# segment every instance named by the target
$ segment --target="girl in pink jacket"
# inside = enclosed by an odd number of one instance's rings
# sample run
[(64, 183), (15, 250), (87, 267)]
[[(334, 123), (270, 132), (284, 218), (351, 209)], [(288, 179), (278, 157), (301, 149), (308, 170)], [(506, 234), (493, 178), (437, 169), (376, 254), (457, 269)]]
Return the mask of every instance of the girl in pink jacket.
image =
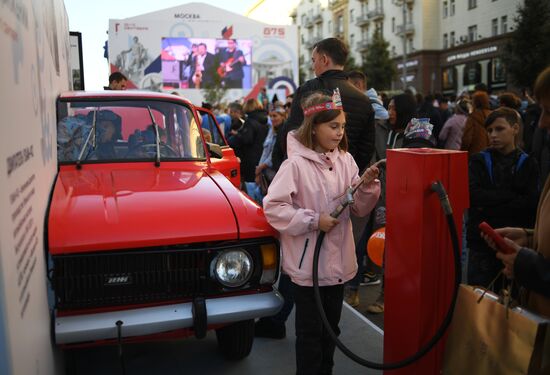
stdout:
[[(344, 283), (353, 278), (357, 270), (355, 247), (350, 218), (350, 210), (346, 209), (336, 220), (329, 215), (338, 206), (347, 187), (360, 181), (358, 168), (353, 158), (347, 151), (347, 139), (344, 132), (345, 116), (337, 90), (332, 98), (321, 93), (313, 93), (304, 102), (304, 121), (300, 128), (288, 134), (287, 143), (288, 159), (283, 163), (271, 184), (263, 202), (265, 215), (272, 226), (279, 231), (283, 258), (283, 271), (289, 275), (293, 283), (296, 312), (296, 350), (297, 374), (331, 374), (333, 365), (334, 345), (323, 326), (314, 301), (312, 278), (313, 253), (319, 231), (327, 232), (321, 248), (319, 266), (319, 281), (324, 309), (333, 329), (337, 334), (343, 300)], [(380, 183), (376, 179), (379, 169), (372, 167), (367, 169), (361, 178), (369, 182), (361, 184), (354, 197), (356, 202), (349, 207), (356, 216), (367, 216), (374, 207), (380, 194)]]

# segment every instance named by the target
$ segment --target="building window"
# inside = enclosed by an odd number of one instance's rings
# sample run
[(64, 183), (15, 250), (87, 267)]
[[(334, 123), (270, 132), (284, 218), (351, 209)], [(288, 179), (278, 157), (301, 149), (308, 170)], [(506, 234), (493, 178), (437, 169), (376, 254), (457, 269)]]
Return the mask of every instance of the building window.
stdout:
[(474, 42), (477, 38), (477, 25), (472, 26), (468, 27), (468, 41), (470, 42)]
[(444, 90), (449, 90), (456, 89), (456, 68), (452, 67), (448, 67), (450, 68), (443, 68), (442, 71), (442, 86)]
[(491, 83), (502, 82), (506, 82), (506, 72), (504, 62), (502, 58), (494, 58), (491, 62)]
[(507, 16), (502, 16), (501, 19), (501, 33), (504, 33), (508, 32), (507, 21)]
[(448, 16), (448, 3), (447, 1), (443, 1), (443, 18), (447, 18)]
[(408, 52), (410, 53), (414, 52), (413, 41), (412, 37), (411, 39), (410, 37), (408, 40)]
[(332, 21), (329, 20), (328, 23), (328, 33), (331, 34), (332, 32)]
[(353, 39), (355, 39), (354, 34), (351, 34), (350, 37), (350, 46), (352, 49), (355, 48), (354, 44), (355, 40)]
[(339, 34), (343, 34), (344, 30), (344, 26), (343, 15), (339, 15), (341, 16), (338, 16), (338, 22), (337, 31)]
[(443, 49), (447, 49), (448, 47), (448, 34), (446, 33), (444, 34), (443, 35)]
[(454, 16), (455, 12), (455, 0), (450, 0), (450, 16)]
[(305, 26), (306, 20), (306, 15), (304, 14), (302, 14), (301, 19), (301, 26)]
[(496, 18), (494, 19), (492, 19), (492, 24), (491, 28), (492, 32), (492, 36), (497, 36), (498, 34), (498, 19)]
[(392, 17), (392, 25), (391, 23), (392, 32), (395, 32), (396, 21), (395, 17)]
[(355, 20), (354, 13), (354, 9), (351, 9), (350, 12), (350, 22), (354, 22)]
[(470, 62), (465, 65), (463, 73), (463, 85), (466, 86), (470, 85), (474, 85), (481, 82), (481, 73), (482, 71), (481, 64), (477, 62)]
[(477, 7), (477, 0), (468, 0), (468, 9), (472, 9)]
[(383, 24), (384, 23), (380, 22), (376, 24), (376, 28), (375, 32), (379, 37), (383, 37)]
[(455, 33), (454, 31), (450, 33), (450, 47), (454, 47), (455, 45)]

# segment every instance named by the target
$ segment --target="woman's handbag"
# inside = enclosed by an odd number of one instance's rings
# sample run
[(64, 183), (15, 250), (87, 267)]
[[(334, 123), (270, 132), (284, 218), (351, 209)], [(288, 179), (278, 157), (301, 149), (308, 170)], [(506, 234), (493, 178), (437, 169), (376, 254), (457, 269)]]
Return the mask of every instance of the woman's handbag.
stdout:
[(266, 196), (268, 188), (276, 173), (276, 171), (269, 167), (263, 169), (259, 177), (259, 184), (262, 195)]
[(498, 297), (490, 293), (483, 294), (483, 290), (461, 284), (445, 350), (443, 374), (472, 374), (497, 374), (501, 375), (516, 374), (550, 374), (550, 336), (547, 332), (550, 320), (544, 318), (519, 307), (509, 308), (498, 301)]

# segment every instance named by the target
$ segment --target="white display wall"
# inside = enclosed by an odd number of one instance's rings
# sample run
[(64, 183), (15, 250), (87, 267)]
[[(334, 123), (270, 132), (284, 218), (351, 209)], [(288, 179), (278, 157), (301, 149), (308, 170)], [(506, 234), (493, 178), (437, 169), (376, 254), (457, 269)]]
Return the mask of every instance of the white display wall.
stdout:
[(56, 172), (56, 116), (55, 101), (58, 94), (69, 88), (69, 68), (68, 64), (69, 44), (68, 21), (63, 0), (49, 0), (41, 1), (20, 0), (0, 2), (0, 97), (0, 123), (2, 135), (0, 141), (0, 374), (52, 374), (58, 372), (51, 341), (46, 278), (46, 263), (44, 251), (44, 225), (48, 200)]

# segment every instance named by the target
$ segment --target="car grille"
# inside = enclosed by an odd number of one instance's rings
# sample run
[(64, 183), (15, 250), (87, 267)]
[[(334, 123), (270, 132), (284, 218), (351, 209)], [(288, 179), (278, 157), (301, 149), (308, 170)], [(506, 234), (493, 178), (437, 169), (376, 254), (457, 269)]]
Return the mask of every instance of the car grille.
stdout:
[(56, 297), (56, 307), (61, 310), (133, 304), (141, 304), (169, 300), (190, 298), (207, 294), (210, 287), (210, 281), (208, 277), (208, 268), (212, 255), (208, 250), (171, 250), (165, 251), (140, 250), (129, 252), (83, 254), (53, 257), (53, 266), (52, 282)]

